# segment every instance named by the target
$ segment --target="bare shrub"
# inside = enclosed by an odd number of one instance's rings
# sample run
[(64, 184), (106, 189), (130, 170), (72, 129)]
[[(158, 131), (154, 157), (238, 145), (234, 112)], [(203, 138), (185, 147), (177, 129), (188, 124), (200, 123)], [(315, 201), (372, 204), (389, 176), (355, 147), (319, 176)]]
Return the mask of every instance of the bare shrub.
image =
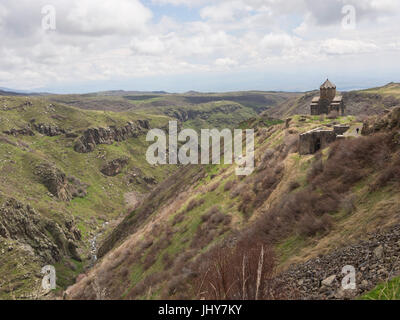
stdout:
[(275, 175), (280, 175), (283, 171), (284, 170), (284, 166), (283, 164), (279, 164), (275, 167), (274, 172)]
[(267, 148), (262, 157), (262, 161), (265, 162), (272, 158), (274, 154), (275, 150), (270, 148)]
[(208, 188), (208, 192), (214, 192), (219, 186), (220, 184), (221, 183), (217, 182), (213, 184)]
[(298, 146), (298, 141), (299, 139), (297, 134), (286, 134), (284, 140), (285, 148), (288, 153), (297, 152)]
[(245, 191), (241, 196), (242, 200), (240, 204), (239, 205), (238, 210), (244, 214), (246, 216), (244, 217), (249, 217), (252, 208), (254, 195), (251, 191)]
[(155, 288), (156, 286), (167, 278), (167, 274), (164, 272), (159, 272), (157, 273), (153, 273), (149, 275), (143, 280), (137, 283), (128, 293), (126, 297), (129, 299), (133, 299), (137, 298), (143, 294), (151, 292), (152, 288)]
[(330, 230), (332, 225), (332, 218), (328, 215), (324, 215), (320, 218), (314, 216), (310, 214), (306, 214), (300, 219), (299, 223), (298, 228), (301, 234), (307, 236), (314, 236), (318, 233), (324, 233)]
[(214, 206), (206, 213), (201, 217), (202, 225), (199, 226), (192, 240), (191, 245), (192, 248), (202, 248), (208, 245), (212, 241), (220, 235), (220, 233), (218, 230), (221, 226), (225, 226), (230, 224), (231, 220), (231, 216), (223, 213), (220, 210), (217, 206)]
[(345, 211), (343, 212), (347, 215), (353, 213), (356, 208), (357, 195), (356, 195), (352, 193), (347, 195), (340, 201), (340, 208)]
[(190, 260), (196, 255), (197, 251), (198, 250), (192, 249), (190, 249), (178, 255), (178, 256), (175, 260), (172, 269), (172, 275), (177, 275), (182, 274), (183, 270), (186, 269), (190, 269)]
[(300, 183), (296, 181), (292, 181), (289, 185), (289, 192), (291, 192), (299, 188), (300, 187)]
[(167, 251), (162, 257), (162, 261), (164, 264), (164, 269), (170, 269), (173, 265), (173, 260), (171, 256)]
[(186, 212), (190, 212), (191, 211), (195, 208), (203, 204), (204, 203), (204, 199), (192, 199), (189, 203), (186, 208)]
[(184, 219), (186, 212), (187, 211), (183, 211), (175, 215), (172, 221), (172, 225), (174, 226), (182, 222)]
[(275, 256), (270, 246), (260, 239), (251, 237), (246, 237), (237, 242), (234, 248), (224, 247), (217, 247), (209, 253), (205, 263), (201, 264), (198, 271), (198, 275), (195, 279), (194, 286), (196, 293), (198, 299), (215, 300), (255, 300), (271, 298), (271, 280), (274, 272), (275, 262)]
[(268, 199), (272, 192), (272, 190), (270, 189), (266, 189), (258, 193), (257, 194), (253, 202), (253, 206), (254, 208), (258, 208)]
[(176, 275), (171, 278), (167, 283), (162, 294), (163, 299), (164, 298), (170, 298), (175, 296), (176, 299), (188, 299), (187, 294), (183, 294), (188, 291), (189, 283), (188, 285), (189, 280), (188, 279), (193, 275), (190, 273), (184, 273), (182, 274)]
[(226, 192), (232, 189), (232, 188), (235, 184), (235, 181), (233, 180), (229, 180), (231, 181), (226, 182), (224, 186), (224, 191)]
[(147, 270), (156, 262), (157, 258), (155, 252), (151, 251), (146, 255), (146, 256), (144, 260), (142, 265), (144, 270)]
[(308, 176), (308, 182), (312, 184), (314, 188), (318, 187), (327, 192), (334, 192), (340, 194), (346, 193), (356, 183), (375, 170), (380, 169), (387, 166), (392, 153), (390, 143), (390, 138), (384, 134), (377, 134), (373, 136), (363, 137), (355, 139), (340, 141), (332, 145), (328, 158), (325, 164), (319, 164), (315, 162)]
[(389, 163), (388, 164), (385, 169), (383, 169), (381, 173), (370, 187), (371, 190), (373, 191), (386, 186), (391, 183), (395, 183), (395, 184), (399, 185), (400, 181), (400, 155), (396, 155), (393, 160)]
[(321, 173), (323, 172), (324, 166), (321, 158), (315, 158), (314, 162), (312, 164), (311, 170), (309, 170), (307, 177), (307, 181), (309, 182), (311, 181), (317, 176)]

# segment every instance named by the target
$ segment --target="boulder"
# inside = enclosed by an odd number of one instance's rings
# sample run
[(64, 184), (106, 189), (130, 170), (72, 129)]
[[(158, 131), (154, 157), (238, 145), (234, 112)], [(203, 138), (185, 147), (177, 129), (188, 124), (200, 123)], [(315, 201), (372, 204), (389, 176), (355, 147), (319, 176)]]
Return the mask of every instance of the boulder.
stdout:
[(336, 279), (336, 275), (331, 275), (331, 276), (323, 280), (321, 283), (323, 286), (329, 286), (327, 287), (331, 286)]
[(376, 258), (378, 259), (382, 259), (384, 255), (384, 250), (383, 246), (379, 245), (381, 246), (379, 246), (373, 250), (375, 251), (373, 252)]
[(107, 163), (101, 170), (102, 173), (107, 176), (115, 176), (119, 174), (123, 168), (127, 165), (129, 160), (126, 158), (117, 158), (119, 159), (115, 159)]

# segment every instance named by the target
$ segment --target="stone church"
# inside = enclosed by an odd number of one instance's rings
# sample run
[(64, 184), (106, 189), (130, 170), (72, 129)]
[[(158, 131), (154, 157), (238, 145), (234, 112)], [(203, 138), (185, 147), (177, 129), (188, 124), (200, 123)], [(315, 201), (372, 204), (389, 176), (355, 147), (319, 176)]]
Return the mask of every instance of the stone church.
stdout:
[(336, 86), (327, 79), (320, 87), (320, 97), (314, 97), (311, 104), (311, 115), (315, 115), (328, 114), (334, 111), (336, 111), (339, 115), (343, 116), (345, 113), (345, 107), (342, 96), (337, 94), (336, 90)]

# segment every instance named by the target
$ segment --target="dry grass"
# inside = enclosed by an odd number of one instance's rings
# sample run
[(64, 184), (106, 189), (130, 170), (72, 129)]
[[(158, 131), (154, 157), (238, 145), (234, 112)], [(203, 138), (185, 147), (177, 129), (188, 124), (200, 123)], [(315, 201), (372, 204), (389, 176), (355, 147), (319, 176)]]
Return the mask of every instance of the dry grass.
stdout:
[(272, 299), (277, 290), (273, 290), (272, 279), (274, 273), (275, 259), (274, 254), (270, 246), (259, 238), (245, 236), (240, 239), (233, 248), (220, 246), (213, 249), (207, 254), (207, 258), (198, 268), (194, 283), (194, 288), (197, 299), (214, 300), (251, 300)]

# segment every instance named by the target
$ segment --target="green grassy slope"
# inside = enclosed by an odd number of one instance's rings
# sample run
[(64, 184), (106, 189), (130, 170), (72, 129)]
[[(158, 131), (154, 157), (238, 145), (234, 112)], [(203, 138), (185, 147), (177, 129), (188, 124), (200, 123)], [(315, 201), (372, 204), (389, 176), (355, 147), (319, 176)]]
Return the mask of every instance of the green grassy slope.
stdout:
[[(235, 165), (217, 165), (186, 167), (182, 180), (177, 176), (168, 182), (170, 188), (157, 190), (157, 198), (151, 197), (139, 208), (130, 214), (107, 240), (103, 246), (103, 253), (108, 252), (85, 279), (76, 284), (69, 292), (71, 298), (99, 298), (98, 293), (91, 291), (91, 283), (95, 280), (100, 287), (107, 288), (107, 298), (143, 299), (156, 298), (189, 298), (195, 295), (190, 286), (194, 268), (204, 260), (202, 254), (207, 252), (217, 243), (244, 230), (262, 230), (272, 239), (278, 259), (278, 267), (283, 270), (289, 263), (304, 261), (333, 249), (337, 245), (362, 238), (364, 231), (395, 223), (393, 207), (386, 205), (398, 201), (395, 185), (389, 184), (378, 197), (367, 186), (382, 173), (366, 166), (371, 174), (357, 178), (355, 182), (341, 182), (343, 172), (332, 173), (338, 188), (343, 184), (352, 191), (335, 191), (335, 198), (324, 190), (325, 186), (319, 182), (316, 190), (312, 189), (309, 177), (320, 157), (327, 166), (332, 165), (328, 160), (329, 147), (317, 155), (301, 156), (296, 153), (298, 134), (317, 127), (339, 123), (356, 124), (356, 120), (351, 116), (334, 119), (306, 116), (294, 116), (288, 128), (282, 122), (264, 118), (248, 121), (246, 126), (253, 126), (256, 131), (256, 170), (251, 176), (240, 178), (235, 175)], [(319, 211), (313, 218), (307, 216), (308, 209), (302, 210), (298, 197), (303, 198), (306, 206), (310, 195), (316, 202), (316, 207), (309, 210), (323, 210), (323, 220)], [(350, 211), (339, 200), (343, 192), (351, 192), (357, 200), (354, 204), (355, 208)], [(299, 217), (286, 217), (284, 212), (279, 209), (285, 206), (287, 202), (299, 205)], [(324, 201), (335, 201), (337, 205), (323, 205)], [(387, 210), (385, 214), (379, 213), (384, 205)]]
[[(52, 124), (78, 136), (89, 127), (121, 126), (138, 119), (148, 119), (152, 127), (164, 127), (169, 120), (166, 116), (137, 114), (132, 111), (116, 113), (109, 111), (93, 111), (83, 110), (57, 103), (53, 103), (42, 97), (0, 97), (0, 205), (7, 199), (11, 197), (31, 206), (40, 213), (43, 218), (48, 218), (64, 225), (66, 219), (73, 218), (82, 235), (80, 251), (85, 263), (90, 249), (89, 239), (96, 234), (104, 222), (109, 222), (124, 214), (127, 209), (124, 197), (127, 192), (147, 193), (152, 186), (145, 183), (141, 178), (146, 177), (161, 181), (175, 169), (171, 167), (153, 167), (145, 160), (145, 154), (148, 144), (143, 135), (110, 145), (98, 145), (92, 153), (81, 154), (73, 151), (74, 137), (68, 137), (64, 134), (52, 137), (46, 136), (34, 131), (34, 136), (19, 135), (15, 136), (2, 133), (14, 129), (19, 129), (28, 127), (32, 119), (37, 123)], [(74, 176), (87, 186), (87, 195), (82, 198), (75, 198), (69, 202), (62, 201), (51, 195), (35, 174), (35, 167), (41, 163), (50, 163), (54, 165), (68, 176)], [(22, 296), (31, 289), (28, 284), (21, 284), (18, 273), (11, 277), (8, 270), (20, 259), (17, 249), (0, 262), (0, 279), (6, 279), (10, 286), (19, 288), (17, 293), (13, 290), (0, 291), (0, 298), (16, 294)], [(129, 162), (119, 175), (112, 177), (105, 176), (100, 171), (106, 162), (121, 157), (127, 157)], [(60, 263), (60, 279), (65, 274), (69, 274), (63, 284), (71, 284), (77, 273), (82, 272), (82, 266), (67, 268)], [(30, 272), (34, 274), (40, 271), (34, 262)], [(129, 178), (134, 173), (140, 178), (130, 182)]]
[(119, 91), (121, 92), (104, 92), (82, 95), (57, 95), (47, 97), (52, 101), (59, 102), (85, 109), (119, 111), (134, 110), (138, 112), (146, 114), (148, 113), (171, 116), (184, 122), (184, 126), (196, 129), (217, 127), (218, 128), (231, 127), (270, 108), (282, 103), (288, 99), (299, 94), (294, 93), (253, 91), (245, 92), (217, 93), (197, 93), (177, 94), (155, 93), (140, 93)]
[(400, 300), (400, 277), (397, 277), (385, 283), (380, 284), (374, 289), (370, 292), (366, 294), (361, 297), (362, 300)]

